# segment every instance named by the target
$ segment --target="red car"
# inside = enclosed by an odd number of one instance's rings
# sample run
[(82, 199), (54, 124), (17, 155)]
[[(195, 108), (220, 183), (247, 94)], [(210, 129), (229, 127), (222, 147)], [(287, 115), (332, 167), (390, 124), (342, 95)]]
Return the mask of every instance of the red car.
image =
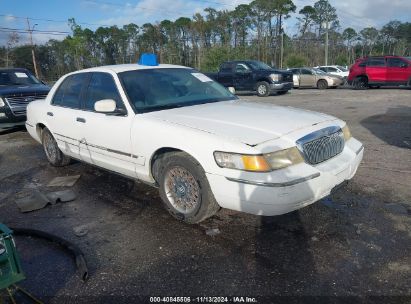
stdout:
[(373, 57), (365, 57), (357, 60), (354, 65), (351, 66), (348, 78), (348, 83), (357, 89), (363, 89), (384, 86), (391, 86), (406, 85), (411, 88), (411, 57), (389, 56), (375, 56)]

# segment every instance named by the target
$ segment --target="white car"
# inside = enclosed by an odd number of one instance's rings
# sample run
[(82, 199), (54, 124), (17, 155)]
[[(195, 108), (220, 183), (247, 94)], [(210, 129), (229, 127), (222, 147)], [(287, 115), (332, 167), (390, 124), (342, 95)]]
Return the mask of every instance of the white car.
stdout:
[(349, 74), (349, 70), (347, 68), (340, 66), (336, 65), (333, 65), (329, 66), (318, 66), (313, 68), (318, 69), (319, 69), (326, 73), (339, 76), (345, 79), (347, 78)]
[(26, 127), (31, 136), (43, 145), (47, 159), (54, 166), (68, 165), (71, 157), (159, 187), (160, 195), (168, 211), (176, 218), (189, 223), (197, 223), (215, 214), (221, 207), (253, 214), (269, 216), (283, 214), (311, 204), (328, 195), (337, 186), (353, 177), (363, 157), (363, 145), (351, 135), (345, 122), (329, 115), (293, 108), (240, 100), (225, 88), (194, 69), (172, 65), (158, 65), (128, 64), (92, 68), (71, 73), (62, 77), (52, 88), (46, 99), (32, 102), (28, 107)]

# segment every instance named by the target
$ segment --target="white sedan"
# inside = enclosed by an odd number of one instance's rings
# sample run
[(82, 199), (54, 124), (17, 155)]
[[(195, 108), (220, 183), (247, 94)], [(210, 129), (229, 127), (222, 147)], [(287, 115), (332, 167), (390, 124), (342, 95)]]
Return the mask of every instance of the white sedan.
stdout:
[(353, 177), (363, 157), (363, 145), (351, 135), (345, 122), (329, 115), (292, 108), (240, 100), (226, 89), (206, 76), (193, 69), (180, 66), (148, 63), (151, 65), (133, 64), (99, 67), (79, 71), (63, 76), (52, 88), (46, 99), (32, 102), (28, 107), (26, 127), (31, 136), (43, 145), (47, 159), (54, 166), (68, 165), (71, 157), (150, 184), (159, 188), (160, 195), (167, 210), (176, 218), (189, 223), (197, 223), (215, 214), (221, 207), (259, 215), (269, 216), (283, 214), (311, 204), (328, 195), (337, 186)]

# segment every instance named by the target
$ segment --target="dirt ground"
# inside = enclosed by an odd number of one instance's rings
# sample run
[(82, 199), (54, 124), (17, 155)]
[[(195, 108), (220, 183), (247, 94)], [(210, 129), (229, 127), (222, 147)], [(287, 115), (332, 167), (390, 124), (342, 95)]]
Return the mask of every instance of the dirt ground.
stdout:
[[(274, 217), (261, 217), (225, 210), (200, 225), (186, 225), (172, 218), (163, 208), (157, 190), (102, 170), (77, 162), (63, 168), (54, 168), (48, 164), (41, 146), (35, 142), (22, 130), (0, 133), (0, 221), (12, 227), (25, 227), (47, 231), (73, 242), (83, 250), (89, 267), (89, 281), (83, 282), (79, 279), (72, 257), (58, 246), (46, 241), (19, 236), (15, 239), (27, 279), (19, 284), (44, 301), (52, 303), (134, 303), (150, 300), (139, 296), (241, 296), (256, 297), (260, 303), (297, 300), (323, 300), (327, 303), (343, 298), (351, 303), (358, 301), (405, 303), (411, 302), (411, 91), (403, 89), (383, 89), (360, 91), (344, 89), (322, 91), (309, 89), (293, 91), (286, 95), (263, 98), (252, 96), (240, 96), (254, 101), (308, 109), (334, 115), (347, 121), (354, 136), (364, 143), (365, 149), (364, 159), (356, 175), (347, 186), (321, 201), (293, 213)], [(59, 203), (31, 213), (20, 213), (15, 203), (16, 199), (26, 196), (34, 190), (53, 191), (47, 184), (53, 177), (80, 174), (82, 176), (72, 188), (77, 195), (77, 199), (67, 203)], [(207, 235), (206, 230), (217, 227), (220, 233), (214, 236)]]

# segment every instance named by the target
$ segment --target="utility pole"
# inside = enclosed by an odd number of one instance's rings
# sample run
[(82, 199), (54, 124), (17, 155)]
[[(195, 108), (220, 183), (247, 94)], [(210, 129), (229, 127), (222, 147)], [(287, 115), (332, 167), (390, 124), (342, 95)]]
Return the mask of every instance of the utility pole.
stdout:
[(329, 37), (329, 22), (327, 18), (326, 22), (326, 26), (325, 41), (325, 66), (329, 65), (328, 64), (328, 53)]
[(36, 77), (39, 78), (37, 67), (35, 55), (33, 41), (32, 37), (32, 33), (34, 29), (34, 27), (38, 24), (34, 24), (32, 29), (30, 26), (29, 19), (28, 17), (27, 19), (28, 31), (30, 35), (30, 42), (31, 46), (32, 58), (34, 68)]
[(283, 62), (284, 46), (284, 32), (282, 28), (280, 29), (281, 33), (281, 41), (280, 58), (280, 67), (282, 70), (283, 66)]

